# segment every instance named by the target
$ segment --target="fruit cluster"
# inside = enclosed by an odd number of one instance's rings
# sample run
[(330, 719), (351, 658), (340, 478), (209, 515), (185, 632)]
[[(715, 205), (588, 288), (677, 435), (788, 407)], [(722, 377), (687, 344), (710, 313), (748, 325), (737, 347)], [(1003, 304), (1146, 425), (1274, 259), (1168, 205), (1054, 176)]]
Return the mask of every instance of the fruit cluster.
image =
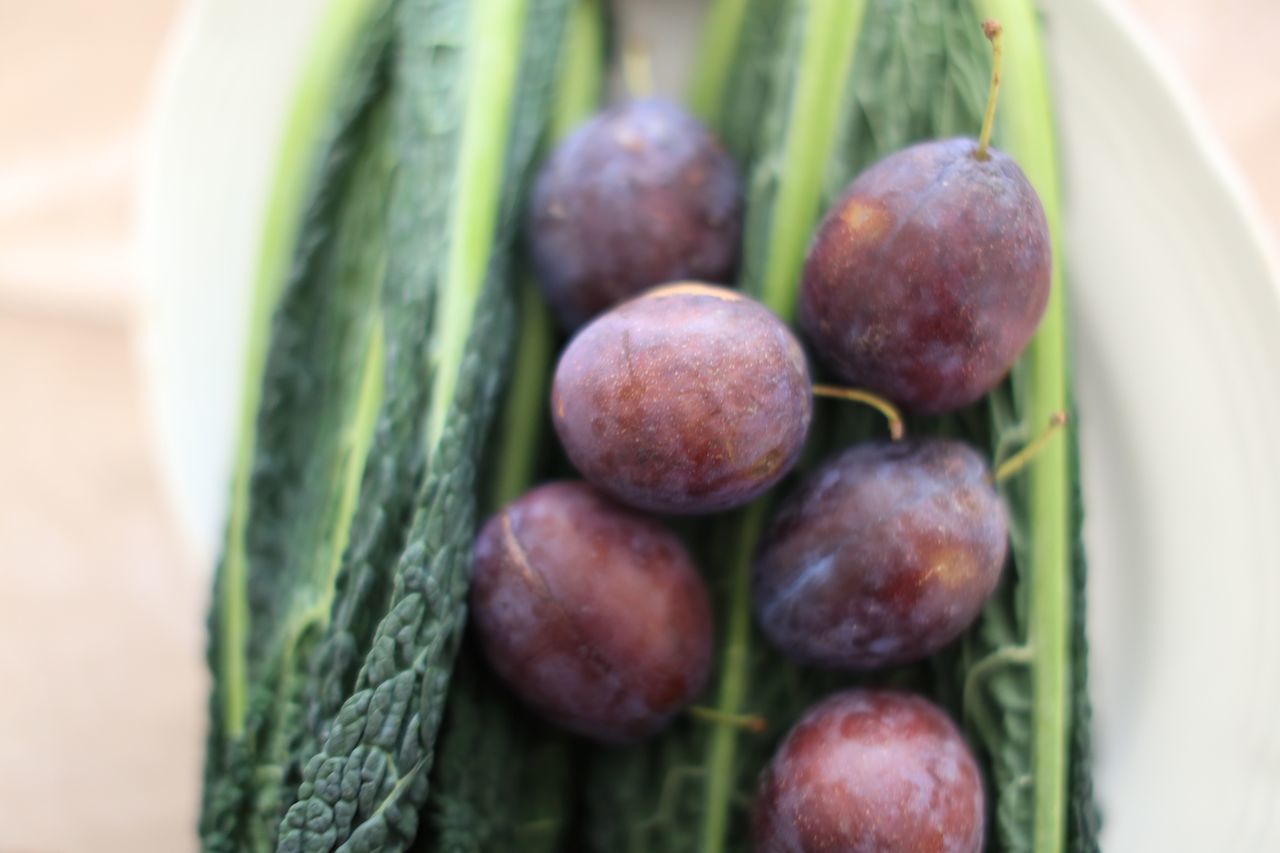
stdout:
[[(769, 492), (797, 463), (806, 440), (816, 392), (868, 399), (897, 421), (896, 406), (922, 415), (949, 412), (980, 398), (1004, 378), (1034, 333), (1049, 296), (1050, 242), (1041, 202), (1015, 162), (989, 146), (991, 108), (980, 138), (922, 142), (886, 158), (859, 175), (819, 225), (803, 269), (799, 326), (820, 362), (852, 388), (846, 392), (813, 385), (804, 349), (788, 326), (761, 304), (731, 289), (742, 231), (741, 186), (733, 162), (707, 129), (671, 103), (639, 99), (606, 111), (579, 128), (546, 162), (533, 191), (527, 235), (545, 295), (572, 338), (561, 356), (550, 393), (553, 423), (567, 456), (586, 481), (543, 484), (507, 506), (484, 526), (475, 545), (471, 613), (491, 667), (532, 709), (571, 732), (610, 743), (648, 737), (691, 705), (709, 678), (714, 634), (708, 594), (693, 560), (677, 536), (647, 514), (702, 515), (741, 506)], [(1007, 518), (988, 461), (962, 441), (896, 438), (854, 445), (817, 466), (779, 505), (755, 559), (753, 596), (758, 624), (773, 644), (798, 663), (862, 672), (923, 659), (955, 640), (975, 619), (997, 585), (1007, 554)], [(984, 841), (985, 804), (978, 765), (953, 722), (925, 699), (892, 690), (849, 690), (820, 701), (795, 724), (764, 775), (754, 809), (753, 836), (760, 851), (831, 849), (977, 851)]]

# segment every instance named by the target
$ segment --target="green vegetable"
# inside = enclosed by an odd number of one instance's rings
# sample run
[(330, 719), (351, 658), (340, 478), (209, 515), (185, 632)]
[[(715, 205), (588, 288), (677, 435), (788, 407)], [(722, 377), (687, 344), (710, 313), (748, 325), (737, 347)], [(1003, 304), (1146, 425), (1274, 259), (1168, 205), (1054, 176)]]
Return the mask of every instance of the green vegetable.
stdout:
[[(1097, 821), (1090, 782), (1084, 591), (1086, 569), (1080, 539), (1081, 511), (1075, 441), (1049, 443), (1021, 482), (1016, 480), (1005, 489), (1014, 527), (1013, 544), (1017, 581), (1012, 593), (994, 603), (970, 638), (971, 653), (985, 655), (970, 673), (970, 695), (986, 706), (965, 710), (985, 723), (977, 733), (992, 757), (999, 839), (1006, 850), (1095, 850)], [(1062, 259), (1063, 239), (1052, 109), (1036, 9), (1028, 0), (985, 0), (979, 5), (984, 16), (999, 19), (1005, 28), (1006, 64), (999, 141), (1019, 162), (1044, 203), (1055, 247), (1051, 298), (1040, 328), (1006, 387), (1010, 400), (1008, 410), (996, 399), (991, 406), (996, 442), (1012, 433), (1022, 435), (1072, 407)]]
[[(567, 0), (344, 2), (334, 3), (299, 96), (269, 217), (250, 348), (248, 390), (224, 555), (215, 583), (210, 660), (215, 679), (201, 836), (210, 850), (403, 849), (414, 834), (460, 631), (469, 546), (474, 530), (476, 470), (501, 381), (513, 318), (508, 257), (524, 177), (545, 120)], [(280, 289), (288, 246), (293, 245), (291, 274)], [(306, 170), (313, 163), (305, 202), (298, 201)], [(316, 127), (327, 108), (326, 131)]]
[[(362, 270), (381, 263), (381, 247), (367, 199), (385, 185), (385, 159), (378, 155), (385, 134), (384, 59), (391, 32), (387, 6), (365, 4), (362, 14), (352, 4), (327, 16), (286, 133), (283, 161), (269, 210), (251, 321), (245, 398), (224, 553), (215, 580), (209, 661), (214, 677), (201, 835), (210, 851), (269, 848), (282, 808), (281, 779), (292, 772), (282, 734), (296, 722), (299, 647), (308, 613), (332, 561), (327, 551), (342, 534), (316, 535), (330, 520), (361, 460), (353, 458), (367, 449), (360, 406), (364, 356), (377, 356), (377, 338), (364, 307), (377, 296), (380, 281)], [(281, 285), (289, 249), (299, 229), (343, 238), (307, 241), (296, 251), (289, 280)], [(308, 177), (306, 143), (319, 132), (324, 164)], [(298, 188), (308, 180), (324, 190), (311, 191), (300, 226)], [(301, 484), (312, 453), (326, 453), (333, 464), (311, 468), (307, 489)], [(321, 102), (332, 103), (333, 118), (320, 130)], [(330, 336), (329, 346), (302, 331), (312, 327)], [(354, 190), (356, 171), (370, 193)], [(268, 334), (276, 342), (267, 356)]]
[[(742, 32), (710, 34), (694, 99), (740, 157), (749, 180), (748, 216), (742, 285), (785, 317), (793, 312), (801, 262), (815, 220), (863, 167), (915, 140), (978, 133), (991, 61), (976, 9), (966, 0), (866, 0), (865, 4), (829, 1), (718, 0), (710, 19), (737, 21)], [(1089, 784), (1087, 694), (1084, 681), (1083, 560), (1079, 548), (1077, 464), (1062, 441), (1003, 490), (1012, 514), (1014, 567), (980, 622), (956, 649), (931, 663), (869, 678), (931, 692), (966, 723), (987, 768), (995, 814), (991, 837), (1000, 850), (1084, 850), (1096, 847), (1096, 822)], [(716, 614), (722, 627), (716, 683), (706, 701), (725, 714), (761, 713), (771, 724), (764, 738), (730, 725), (683, 720), (657, 742), (595, 758), (588, 781), (588, 845), (593, 850), (715, 851), (748, 849), (748, 811), (758, 773), (787, 727), (816, 698), (855, 679), (792, 667), (770, 650), (752, 625), (748, 592), (750, 561), (768, 509), (767, 500), (747, 509), (705, 538), (701, 547), (705, 569), (716, 585)], [(1067, 404), (1068, 370), (1064, 339), (1061, 271), (1043, 329), (1011, 377), (989, 400), (948, 418), (912, 421), (909, 431), (960, 436), (1001, 455), (1017, 447)], [(1019, 159), (1044, 198), (1061, 257), (1050, 117), (1031, 0), (992, 0), (982, 11), (1005, 22), (1007, 53), (1000, 142)], [(815, 416), (809, 465), (832, 450), (883, 432), (883, 422), (857, 407), (823, 402)], [(727, 72), (720, 65), (734, 44), (739, 49)], [(707, 89), (719, 79), (722, 98)]]
[[(494, 510), (517, 498), (535, 482), (547, 425), (548, 397), (558, 332), (545, 301), (531, 275), (525, 273), (519, 288), (520, 321), (510, 383), (504, 400), (490, 505)], [(547, 134), (550, 145), (564, 138), (591, 114), (598, 105), (603, 82), (605, 55), (604, 13), (599, 0), (575, 0), (570, 14)]]
[(538, 721), (517, 704), (489, 671), (476, 648), (464, 644), (450, 694), (431, 794), (424, 817), (431, 831), (420, 833), (414, 851), (490, 851), (513, 850), (550, 853), (563, 848), (570, 817), (570, 752), (568, 739)]
[[(465, 642), (450, 693), (428, 812), (433, 832), (420, 837), (415, 850), (456, 852), (493, 850), (552, 851), (562, 848), (570, 815), (570, 753), (568, 740), (535, 718), (515, 702), (487, 670), (477, 648)], [(499, 437), (488, 489), (488, 511), (494, 511), (529, 490), (541, 472), (542, 447), (549, 439), (547, 397), (557, 335), (552, 317), (534, 281), (526, 273), (519, 284), (519, 329), (510, 380), (502, 408)], [(602, 83), (604, 55), (603, 15), (599, 0), (575, 0), (569, 19), (547, 138), (550, 144), (566, 135), (596, 107)]]
[[(742, 49), (751, 50), (743, 31), (748, 29), (748, 11), (759, 13), (761, 9), (753, 7), (749, 0), (722, 0), (711, 5), (704, 26), (704, 40), (701, 46), (702, 59), (695, 71), (695, 76), (689, 98), (691, 108), (706, 125), (718, 127), (723, 123), (722, 107), (735, 56)], [(761, 24), (757, 17), (753, 24)]]

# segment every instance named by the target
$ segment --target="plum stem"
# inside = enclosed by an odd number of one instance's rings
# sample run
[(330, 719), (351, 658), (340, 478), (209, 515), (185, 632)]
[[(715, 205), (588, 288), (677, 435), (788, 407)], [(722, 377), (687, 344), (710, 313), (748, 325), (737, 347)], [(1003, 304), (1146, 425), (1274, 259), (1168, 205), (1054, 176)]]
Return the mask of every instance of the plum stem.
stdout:
[(1001, 81), (1003, 52), (1002, 39), (1002, 26), (998, 21), (988, 20), (983, 23), (983, 32), (992, 45), (992, 72), (987, 101), (976, 156), (980, 160), (988, 160), (988, 149), (993, 129), (999, 89)]
[(993, 478), (995, 482), (1002, 482), (1022, 471), (1041, 451), (1062, 427), (1069, 421), (1065, 412), (1059, 411), (1052, 415), (1047, 426), (1020, 450), (996, 466)]
[(874, 393), (865, 390), (826, 385), (814, 384), (811, 391), (815, 396), (846, 400), (863, 403), (877, 409), (887, 420), (891, 439), (895, 441), (901, 440), (905, 433), (904, 421), (900, 412), (890, 401)]
[(752, 733), (759, 734), (765, 732), (767, 728), (767, 721), (762, 716), (753, 714), (738, 714), (725, 712), (718, 709), (700, 705), (690, 707), (687, 712), (692, 718), (707, 722), (739, 728)]
[(653, 80), (651, 54), (647, 47), (640, 43), (631, 43), (624, 49), (622, 58), (624, 83), (629, 97), (633, 99), (641, 99), (651, 97), (653, 90)]

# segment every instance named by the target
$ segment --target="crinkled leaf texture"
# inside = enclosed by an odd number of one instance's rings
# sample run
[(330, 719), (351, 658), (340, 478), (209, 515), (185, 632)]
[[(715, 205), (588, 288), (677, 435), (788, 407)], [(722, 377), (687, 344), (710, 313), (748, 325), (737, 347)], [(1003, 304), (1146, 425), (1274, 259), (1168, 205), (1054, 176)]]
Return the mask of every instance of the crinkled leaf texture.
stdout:
[[(476, 481), (511, 342), (514, 316), (510, 259), (520, 198), (536, 143), (543, 131), (567, 0), (517, 0), (518, 16), (478, 20), (478, 6), (454, 0), (373, 0), (336, 90), (297, 233), (291, 269), (270, 320), (255, 429), (244, 439), (248, 488), (236, 494), (242, 525), (231, 524), (215, 587), (209, 656), (214, 679), (201, 837), (209, 850), (404, 850), (416, 831), (461, 628), (476, 509)], [(508, 89), (475, 58), (481, 43), (514, 59)], [(467, 120), (479, 102), (482, 149), (464, 152)], [(433, 389), (449, 388), (434, 419), (443, 426), (432, 436)], [(466, 308), (464, 317), (445, 323), (441, 304)], [(471, 185), (461, 176), (484, 175), (493, 197)]]

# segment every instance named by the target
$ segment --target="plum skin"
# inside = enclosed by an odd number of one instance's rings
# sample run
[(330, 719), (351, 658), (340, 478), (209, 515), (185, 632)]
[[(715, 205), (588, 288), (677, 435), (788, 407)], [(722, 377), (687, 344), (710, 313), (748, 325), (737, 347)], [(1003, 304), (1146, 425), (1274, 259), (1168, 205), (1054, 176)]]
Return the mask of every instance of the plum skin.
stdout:
[(680, 540), (658, 522), (622, 507), (582, 482), (555, 482), (536, 488), (510, 504), (486, 523), (475, 543), (470, 601), (472, 621), (488, 661), (504, 682), (530, 707), (565, 730), (604, 742), (628, 743), (657, 732), (702, 690), (710, 670), (713, 636), (711, 609), (706, 587)]
[(917, 144), (887, 157), (860, 174), (822, 222), (810, 248), (804, 269), (799, 312), (800, 325), (822, 361), (845, 382), (875, 391), (910, 410), (926, 414), (944, 413), (976, 401), (1001, 381), (1031, 339), (1048, 302), (1051, 274), (1051, 248), (1046, 218), (1038, 196), (1014, 160), (991, 148), (987, 160), (976, 157), (976, 141), (959, 138)]
[(740, 254), (743, 195), (737, 169), (726, 150), (700, 122), (674, 103), (659, 99), (633, 100), (600, 113), (570, 135), (546, 160), (532, 190), (526, 232), (538, 281), (562, 326), (570, 331), (607, 308), (653, 286), (689, 278), (727, 284), (733, 280)]
[(655, 512), (681, 514), (713, 512), (744, 504), (770, 488), (793, 466), (802, 449), (812, 415), (811, 385), (803, 352), (791, 331), (762, 305), (734, 291), (692, 282), (655, 289), (602, 315), (576, 335), (559, 360), (552, 386), (553, 423), (567, 454), (584, 478), (628, 505)]
[(753, 567), (753, 595), (759, 624), (772, 643), (796, 661), (837, 669), (864, 670), (917, 660), (942, 649), (974, 621), (997, 584), (1007, 555), (1008, 519), (984, 458), (963, 442), (935, 439), (882, 441), (859, 444), (819, 466), (783, 504), (766, 531)]
[(863, 689), (836, 693), (810, 708), (788, 734), (764, 773), (753, 811), (752, 834), (756, 853), (814, 853), (818, 851), (911, 851), (915, 853), (976, 853), (982, 849), (985, 830), (985, 796), (978, 764), (959, 732), (943, 712), (921, 697), (897, 691)]

